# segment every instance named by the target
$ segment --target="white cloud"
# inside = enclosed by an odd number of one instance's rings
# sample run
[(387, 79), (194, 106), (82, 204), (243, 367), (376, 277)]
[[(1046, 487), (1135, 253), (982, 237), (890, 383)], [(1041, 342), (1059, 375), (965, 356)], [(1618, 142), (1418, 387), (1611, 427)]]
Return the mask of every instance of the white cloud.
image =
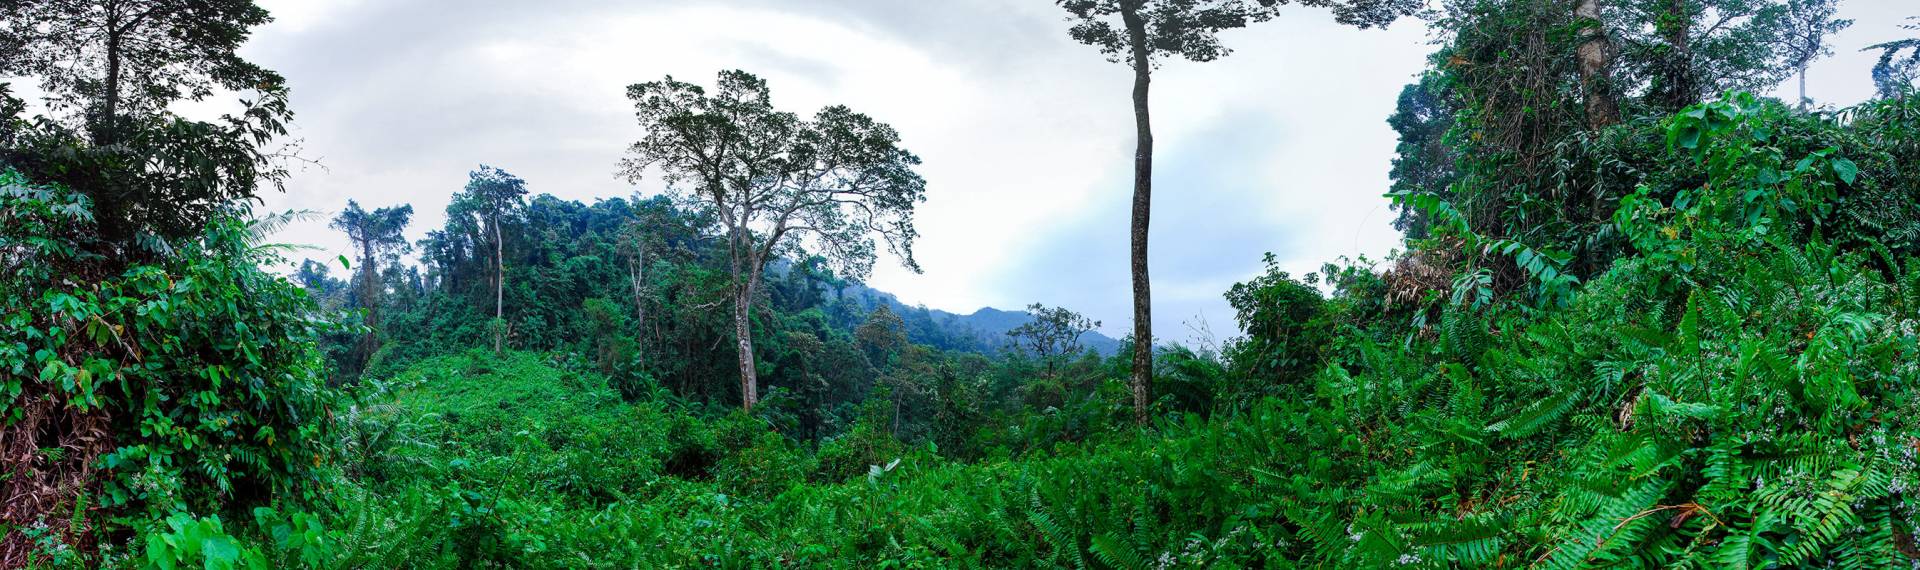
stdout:
[[(288, 194), (268, 196), (269, 207), (337, 211), (351, 197), (370, 207), (405, 202), (416, 208), (415, 238), (441, 224), (444, 204), (477, 163), (501, 166), (527, 179), (533, 191), (582, 200), (630, 195), (635, 190), (612, 173), (627, 144), (639, 136), (623, 87), (667, 75), (707, 84), (720, 69), (743, 68), (768, 78), (777, 106), (801, 113), (841, 103), (895, 125), (924, 163), (930, 197), (919, 213), (921, 276), (882, 262), (871, 282), (907, 301), (964, 313), (984, 305), (1015, 309), (1036, 300), (1081, 309), (1116, 334), (1129, 330), (1124, 236), (1133, 144), (1128, 70), (1067, 39), (1063, 12), (1046, 2), (1007, 0), (944, 2), (734, 0), (693, 5), (671, 2), (472, 2), (276, 0), (264, 3), (279, 16), (247, 47), (250, 57), (289, 76), (308, 154), (323, 158), (328, 168), (299, 173)], [(1153, 111), (1161, 166), (1155, 228), (1156, 329), (1163, 338), (1186, 339), (1185, 322), (1200, 314), (1221, 334), (1233, 328), (1220, 292), (1260, 270), (1259, 252), (1271, 250), (1296, 274), (1342, 255), (1380, 256), (1398, 243), (1383, 199), (1395, 138), (1384, 121), (1431, 49), (1417, 20), (1368, 32), (1335, 25), (1324, 11), (1295, 7), (1275, 21), (1225, 35), (1236, 54), (1212, 63), (1171, 62), (1155, 75)], [(1839, 56), (1815, 69), (1813, 95), (1823, 101), (1856, 102), (1872, 92), (1866, 73), (1874, 55), (1857, 53), (1858, 46), (1898, 36), (1894, 20), (1907, 2), (1852, 0), (1842, 12), (1862, 22), (1836, 39)], [(281, 239), (319, 244), (334, 254), (346, 252), (344, 240), (319, 222), (294, 227)]]

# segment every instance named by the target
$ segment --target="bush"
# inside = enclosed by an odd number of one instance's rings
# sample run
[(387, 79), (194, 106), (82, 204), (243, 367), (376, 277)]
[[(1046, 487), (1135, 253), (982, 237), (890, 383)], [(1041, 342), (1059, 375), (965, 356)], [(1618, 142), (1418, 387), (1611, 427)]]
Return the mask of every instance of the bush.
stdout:
[[(228, 216), (213, 223), (196, 243), (184, 244), (163, 261), (125, 266), (93, 253), (98, 246), (87, 199), (59, 187), (33, 186), (10, 170), (0, 176), (0, 260), (10, 277), (0, 283), (0, 400), (5, 442), (1, 492), (20, 501), (7, 510), (10, 526), (65, 519), (80, 493), (92, 493), (106, 517), (71, 515), (75, 522), (63, 540), (78, 544), (124, 529), (128, 520), (164, 520), (178, 513), (240, 513), (275, 499), (303, 502), (319, 499), (337, 456), (332, 422), (337, 395), (326, 386), (324, 361), (314, 339), (338, 327), (319, 317), (303, 289), (259, 267), (279, 262), (271, 247), (256, 244), (251, 225)], [(18, 538), (9, 535), (5, 549), (19, 548)]]
[(1227, 345), (1226, 354), (1238, 376), (1259, 381), (1258, 385), (1237, 387), (1248, 393), (1236, 399), (1249, 401), (1282, 388), (1298, 385), (1325, 363), (1325, 350), (1333, 331), (1325, 312), (1325, 301), (1311, 285), (1315, 280), (1304, 283), (1279, 270), (1276, 258), (1271, 254), (1266, 254), (1266, 273), (1247, 282), (1236, 284), (1225, 294), (1229, 304), (1235, 308), (1244, 336)]

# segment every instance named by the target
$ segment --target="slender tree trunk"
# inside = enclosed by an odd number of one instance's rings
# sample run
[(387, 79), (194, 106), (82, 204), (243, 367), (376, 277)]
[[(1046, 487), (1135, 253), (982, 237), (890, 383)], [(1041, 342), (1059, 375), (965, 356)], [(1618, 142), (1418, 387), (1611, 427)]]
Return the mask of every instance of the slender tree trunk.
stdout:
[(496, 271), (495, 275), (496, 291), (496, 315), (494, 320), (495, 332), (495, 351), (497, 356), (503, 352), (505, 332), (503, 313), (504, 259), (502, 234), (497, 212), (492, 223), (496, 249)]
[[(735, 296), (734, 322), (737, 341), (738, 362), (741, 378), (742, 407), (749, 412), (757, 402), (757, 371), (751, 336), (750, 315), (754, 284), (757, 278), (748, 277), (744, 284), (736, 285)], [(740, 283), (739, 278), (741, 272), (736, 268), (736, 283)]]
[(110, 35), (108, 42), (108, 68), (105, 86), (106, 94), (98, 139), (101, 144), (108, 145), (117, 143), (117, 120), (119, 96), (118, 92), (120, 71), (119, 40), (118, 35)]
[(643, 283), (645, 268), (645, 251), (643, 247), (637, 247), (634, 259), (630, 260), (630, 276), (632, 287), (633, 300), (635, 307), (635, 330), (639, 331), (638, 340), (641, 346), (641, 356), (645, 358), (648, 337)]
[(1129, 1), (1122, 4), (1123, 21), (1128, 32), (1134, 76), (1132, 99), (1137, 131), (1137, 144), (1135, 160), (1135, 179), (1132, 206), (1130, 252), (1133, 293), (1134, 333), (1131, 385), (1136, 424), (1145, 425), (1148, 419), (1148, 405), (1153, 373), (1152, 351), (1151, 302), (1148, 257), (1153, 142), (1149, 114), (1149, 88), (1151, 68), (1144, 21), (1138, 12), (1139, 2)]
[(363, 272), (362, 303), (367, 312), (366, 322), (368, 329), (362, 340), (360, 364), (362, 370), (369, 364), (377, 345), (376, 331), (379, 324), (377, 290), (375, 284), (378, 273), (371, 241), (363, 241), (362, 246), (363, 254), (361, 259)]
[(1620, 119), (1619, 111), (1613, 94), (1609, 74), (1613, 49), (1603, 21), (1601, 0), (1577, 0), (1574, 10), (1574, 17), (1580, 21), (1580, 34), (1583, 38), (1576, 51), (1584, 96), (1588, 126), (1594, 130), (1617, 123)]
[(899, 428), (900, 428), (902, 412), (902, 399), (898, 385), (892, 390), (893, 408), (893, 415), (890, 430), (891, 435), (898, 440), (900, 436)]
[(378, 274), (370, 240), (363, 244), (362, 266), (363, 272), (362, 302), (368, 313), (367, 323), (370, 327), (378, 325), (378, 316), (377, 291), (374, 282)]
[(107, 66), (104, 86), (104, 102), (96, 139), (97, 144), (110, 145), (117, 142), (117, 118), (120, 94), (119, 90), (121, 71), (121, 37), (124, 31), (120, 28), (119, 5), (110, 5), (105, 8), (109, 11), (106, 27), (106, 50)]

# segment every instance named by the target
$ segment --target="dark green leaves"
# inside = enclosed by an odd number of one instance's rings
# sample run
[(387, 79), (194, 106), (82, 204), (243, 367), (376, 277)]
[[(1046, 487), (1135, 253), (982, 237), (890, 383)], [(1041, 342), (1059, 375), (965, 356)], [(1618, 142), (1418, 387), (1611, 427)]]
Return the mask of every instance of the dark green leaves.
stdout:
[(1853, 184), (1858, 176), (1859, 170), (1858, 166), (1851, 161), (1843, 157), (1837, 157), (1831, 160), (1831, 167), (1835, 175), (1839, 177), (1845, 184)]
[[(0, 472), (53, 477), (96, 463), (105, 468), (83, 487), (100, 492), (107, 510), (88, 522), (104, 530), (144, 516), (160, 517), (175, 511), (214, 512), (271, 494), (287, 497), (309, 496), (335, 445), (325, 417), (335, 401), (313, 340), (334, 325), (313, 320), (311, 303), (297, 287), (260, 267), (277, 261), (249, 242), (254, 233), (247, 223), (225, 217), (210, 225), (195, 243), (180, 243), (173, 258), (117, 269), (113, 264), (78, 254), (33, 256), (16, 265), (19, 277), (0, 282), (0, 357), (33, 357), (32, 376), (5, 374), (0, 406), (12, 411), (0, 423), (8, 437), (40, 438), (67, 451), (35, 468), (20, 470), (12, 457), (0, 461)], [(24, 230), (50, 242), (75, 242), (90, 235), (89, 219), (81, 217), (62, 222), (0, 228), (0, 249), (11, 248)], [(18, 194), (0, 194), (0, 220), (32, 215), (44, 202)], [(223, 561), (231, 551), (217, 544), (205, 552)], [(284, 436), (267, 442), (246, 435), (264, 431)], [(57, 188), (46, 196), (58, 201)]]

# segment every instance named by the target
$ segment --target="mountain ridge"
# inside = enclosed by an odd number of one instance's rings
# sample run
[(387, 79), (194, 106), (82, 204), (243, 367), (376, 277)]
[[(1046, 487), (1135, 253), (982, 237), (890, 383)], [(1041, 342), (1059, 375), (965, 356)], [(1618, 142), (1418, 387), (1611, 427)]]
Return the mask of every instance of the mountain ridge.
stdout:
[[(966, 315), (927, 307), (923, 305), (910, 305), (900, 300), (899, 296), (861, 283), (849, 283), (840, 293), (842, 300), (850, 300), (863, 310), (868, 311), (883, 303), (907, 321), (908, 337), (912, 342), (988, 354), (996, 352), (1008, 345), (1007, 332), (1032, 321), (1034, 316), (1023, 310), (1007, 310), (985, 305)], [(1092, 349), (1104, 357), (1119, 353), (1124, 343), (1097, 331), (1088, 331), (1080, 340), (1084, 348)], [(964, 342), (956, 344), (955, 340), (972, 338), (976, 343), (971, 346)], [(925, 319), (917, 327), (915, 320)], [(928, 330), (928, 323), (938, 330)]]

